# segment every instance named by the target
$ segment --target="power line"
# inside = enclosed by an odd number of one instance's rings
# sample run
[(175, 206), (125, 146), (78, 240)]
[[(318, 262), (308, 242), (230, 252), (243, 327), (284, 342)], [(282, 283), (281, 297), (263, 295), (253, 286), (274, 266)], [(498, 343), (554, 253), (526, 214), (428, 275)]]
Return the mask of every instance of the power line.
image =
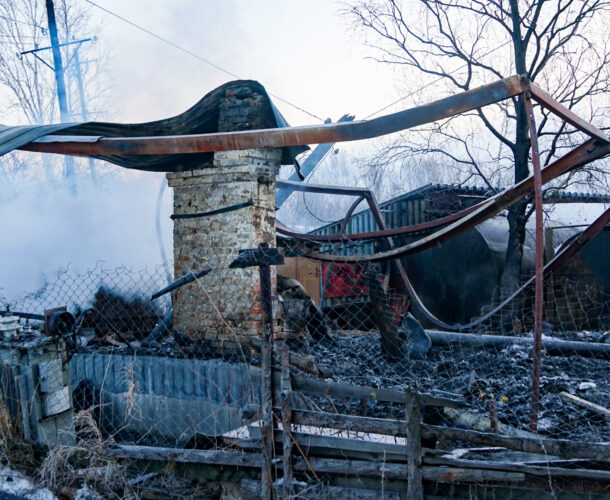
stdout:
[(0, 15), (0, 19), (2, 19), (9, 22), (14, 22), (18, 24), (21, 24), (26, 25), (32, 27), (39, 28), (44, 31), (46, 28), (40, 25), (33, 23), (22, 21), (12, 18), (6, 16)]
[(1, 43), (5, 45), (11, 45), (20, 48), (25, 48), (27, 43), (28, 44), (31, 42), (21, 41), (15, 41), (11, 39), (3, 39)]
[[(415, 90), (391, 103), (368, 115), (364, 119), (366, 120), (375, 115), (412, 96), (441, 81), (446, 77), (442, 76)], [(485, 57), (491, 54), (512, 42), (509, 40), (503, 44), (498, 46), (484, 54), (480, 57)], [(453, 75), (459, 70), (463, 69), (465, 65), (461, 65), (446, 75)]]
[(304, 204), (304, 207), (308, 213), (318, 221), (323, 223), (327, 223), (336, 222), (333, 220), (325, 220), (318, 216), (314, 213), (313, 212), (308, 205), (307, 201), (305, 197), (305, 192), (302, 192), (302, 200)]
[(37, 40), (36, 39), (42, 40), (42, 37), (29, 35), (25, 35), (19, 34), (19, 37), (15, 36), (6, 34), (0, 34), (0, 38), (6, 38), (11, 39), (24, 38)]
[[(151, 31), (139, 25), (104, 7), (91, 0), (85, 0), (85, 1), (103, 11), (141, 31), (186, 54), (204, 63), (209, 65), (222, 72), (230, 76), (238, 79), (242, 79), (240, 76), (222, 67), (184, 47), (175, 43), (170, 40)], [(302, 112), (320, 121), (324, 121), (322, 118), (292, 103), (283, 98), (269, 92), (269, 95)]]

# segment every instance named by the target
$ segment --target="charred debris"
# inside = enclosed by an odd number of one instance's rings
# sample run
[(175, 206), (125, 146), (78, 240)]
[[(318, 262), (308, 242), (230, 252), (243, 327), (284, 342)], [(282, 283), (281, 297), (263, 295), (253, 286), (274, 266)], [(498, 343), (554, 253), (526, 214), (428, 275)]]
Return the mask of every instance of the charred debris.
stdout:
[[(145, 293), (122, 295), (110, 287), (100, 287), (90, 301), (68, 309), (26, 311), (13, 308), (1, 312), (2, 412), (8, 422), (7, 451), (32, 446), (32, 460), (61, 495), (70, 498), (83, 483), (118, 498), (172, 496), (166, 485), (195, 478), (199, 497), (252, 498), (412, 498), (545, 498), (547, 488), (574, 498), (602, 498), (610, 493), (610, 272), (607, 256), (609, 209), (584, 229), (567, 234), (545, 227), (537, 216), (533, 236), (526, 243), (523, 286), (507, 296), (497, 289), (502, 253), (494, 243), (503, 232), (495, 217), (521, 198), (530, 197), (538, 217), (545, 202), (607, 202), (605, 197), (543, 196), (542, 185), (610, 154), (609, 138), (519, 75), (458, 95), (368, 121), (353, 121), (351, 116), (323, 126), (289, 127), (260, 84), (249, 81), (231, 82), (210, 93), (186, 113), (166, 120), (137, 125), (95, 124), (0, 129), (0, 153), (14, 149), (101, 157), (127, 168), (166, 171), (174, 196), (174, 282)], [(308, 143), (327, 144), (375, 137), (463, 113), (510, 98), (521, 98), (530, 111), (534, 101), (589, 137), (585, 143), (541, 169), (534, 127), (530, 126), (533, 175), (499, 193), (448, 186), (428, 186), (379, 205), (372, 190), (277, 180), (280, 164), (291, 163)], [(342, 219), (307, 234), (294, 232), (275, 219), (276, 189), (353, 197), (354, 203)], [(355, 212), (361, 202), (369, 209)]]

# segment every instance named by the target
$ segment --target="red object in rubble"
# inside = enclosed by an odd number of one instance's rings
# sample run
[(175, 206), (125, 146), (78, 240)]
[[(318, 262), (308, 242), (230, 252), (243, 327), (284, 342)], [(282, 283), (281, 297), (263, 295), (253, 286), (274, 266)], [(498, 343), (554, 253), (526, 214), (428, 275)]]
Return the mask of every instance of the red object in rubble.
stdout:
[[(322, 262), (321, 266), (322, 284), (325, 289), (324, 298), (355, 297), (368, 295), (368, 288), (364, 274), (366, 268), (364, 264), (333, 263)], [(328, 283), (325, 282), (328, 275)], [(330, 265), (330, 272), (327, 271)]]

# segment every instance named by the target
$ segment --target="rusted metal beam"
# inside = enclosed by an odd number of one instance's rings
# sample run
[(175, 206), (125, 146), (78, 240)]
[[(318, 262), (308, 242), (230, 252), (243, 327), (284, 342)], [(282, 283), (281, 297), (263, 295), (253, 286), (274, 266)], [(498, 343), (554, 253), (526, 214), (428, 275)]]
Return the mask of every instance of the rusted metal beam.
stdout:
[[(275, 187), (292, 189), (296, 191), (343, 195), (358, 196), (357, 200), (352, 204), (345, 217), (341, 226), (341, 234), (343, 237), (348, 222), (356, 207), (364, 200), (366, 200), (377, 224), (381, 232), (387, 230), (387, 226), (379, 205), (374, 194), (370, 189), (362, 188), (330, 186), (323, 186), (290, 181), (277, 181)], [(409, 280), (403, 265), (400, 259), (396, 258), (394, 262), (404, 286), (407, 291), (415, 291)], [(391, 236), (387, 236), (387, 240), (391, 249), (396, 247)], [(390, 341), (389, 345), (399, 345), (394, 341)], [(433, 317), (428, 311), (424, 308), (425, 313)], [(325, 282), (326, 283), (328, 279), (328, 272)], [(323, 293), (321, 299), (325, 298)]]
[(348, 224), (355, 210), (360, 204), (360, 203), (366, 199), (365, 195), (360, 195), (353, 203), (347, 211), (340, 228), (340, 233), (342, 236), (345, 232)]
[(418, 224), (389, 229), (381, 231), (354, 233), (347, 235), (342, 234), (324, 235), (318, 235), (299, 233), (292, 231), (280, 222), (276, 222), (278, 232), (286, 236), (313, 241), (324, 242), (333, 242), (351, 240), (359, 240), (381, 238), (385, 238), (389, 236), (399, 236), (423, 231), (433, 229), (460, 219), (480, 207), (484, 201), (471, 207), (447, 216)]
[[(535, 273), (531, 278), (502, 302), (482, 316), (466, 324), (450, 324), (444, 322), (432, 314), (426, 307), (407, 277), (408, 286), (407, 290), (413, 306), (415, 308), (432, 323), (446, 330), (455, 331), (464, 331), (483, 323), (505, 307), (534, 283), (536, 278)], [(610, 207), (579, 235), (571, 241), (556, 255), (543, 268), (544, 276), (548, 276), (559, 269), (564, 265), (580, 250), (600, 233), (610, 221)]]
[[(521, 183), (463, 210), (447, 216), (423, 223), (380, 231), (357, 233), (346, 235), (315, 235), (292, 232), (281, 223), (277, 223), (277, 231), (287, 236), (314, 241), (326, 242), (383, 238), (390, 236), (399, 236), (433, 229), (459, 220), (478, 209), (490, 200), (502, 196), (513, 202), (532, 191), (534, 187), (533, 174)], [(610, 154), (610, 146), (606, 144), (600, 144), (593, 139), (584, 143), (546, 167), (541, 170), (542, 182), (545, 184), (556, 177), (606, 156)], [(335, 186), (336, 194), (348, 194), (347, 190), (353, 189), (356, 194), (359, 188), (343, 188)], [(285, 188), (291, 188), (291, 185), (285, 184)], [(361, 188), (363, 193), (369, 191)]]
[(529, 83), (529, 89), (531, 93), (531, 97), (542, 106), (548, 109), (558, 116), (578, 129), (584, 132), (590, 136), (606, 143), (610, 143), (610, 140), (606, 134), (579, 116), (571, 110), (556, 100), (543, 90), (533, 83)]
[[(327, 254), (315, 251), (308, 251), (306, 256), (323, 261), (350, 262), (378, 262), (415, 253), (437, 245), (473, 228), (482, 222), (492, 217), (532, 191), (535, 179), (531, 176), (510, 188), (497, 194), (474, 207), (475, 209), (454, 222), (425, 237), (403, 246), (383, 252), (353, 256)], [(610, 144), (598, 144), (593, 139), (576, 148), (541, 171), (541, 180), (543, 184), (563, 174), (610, 154)], [(371, 233), (372, 237), (386, 237), (389, 235), (402, 234), (398, 231), (389, 230), (384, 232)], [(349, 235), (349, 240), (354, 239), (353, 235)]]
[(112, 138), (46, 136), (43, 141), (36, 141), (18, 148), (30, 151), (62, 154), (94, 156), (99, 155), (154, 155), (196, 153), (295, 146), (300, 145), (361, 140), (382, 136), (435, 121), (445, 119), (469, 111), (518, 95), (525, 90), (525, 81), (522, 76), (517, 75), (459, 94), (440, 99), (427, 104), (370, 120), (312, 126), (175, 136)]
[[(557, 253), (544, 267), (544, 276), (548, 276), (559, 269), (564, 265), (580, 250), (598, 235), (606, 226), (610, 221), (610, 207), (581, 233)], [(462, 331), (469, 329), (486, 321), (509, 304), (518, 296), (531, 286), (535, 281), (536, 276), (534, 275), (502, 302), (482, 316), (466, 324), (448, 324), (443, 322), (430, 313), (425, 307), (420, 298), (412, 287), (408, 291), (413, 305), (433, 323), (447, 330)], [(549, 346), (545, 342), (544, 348), (548, 350)]]
[[(425, 231), (438, 227), (459, 219), (476, 209), (483, 202), (489, 198), (484, 198), (481, 202), (461, 211), (436, 219), (422, 223), (394, 228), (389, 229), (383, 232), (379, 231), (355, 233), (344, 235), (344, 230), (336, 234), (324, 235), (299, 233), (292, 230), (279, 221), (276, 221), (276, 226), (277, 232), (286, 236), (320, 242), (337, 242), (351, 240), (359, 240), (380, 238), (384, 238), (388, 236), (397, 236)], [(598, 195), (590, 195), (579, 193), (565, 193), (559, 192), (543, 196), (543, 204), (576, 203), (590, 204), (606, 203), (610, 203), (610, 196)], [(350, 217), (353, 214), (349, 213), (344, 218)]]
[(529, 427), (531, 431), (537, 431), (540, 397), (540, 372), (542, 341), (543, 301), (543, 275), (544, 259), (543, 214), (542, 183), (540, 159), (536, 123), (532, 103), (528, 92), (521, 97), (525, 107), (531, 145), (531, 150), (534, 184), (535, 222), (536, 233), (535, 248), (535, 282), (534, 305), (534, 332), (532, 374), (532, 390)]
[[(463, 330), (471, 328), (484, 321), (504, 307), (535, 280), (536, 276), (532, 278), (501, 304), (482, 317), (466, 324), (452, 324), (446, 323), (438, 318), (428, 310), (413, 286), (400, 260), (394, 258), (404, 287), (412, 302), (413, 307), (431, 322), (441, 328), (449, 330)], [(547, 182), (555, 177), (597, 158), (586, 156), (592, 154), (598, 154), (600, 158), (610, 152), (610, 147), (604, 147), (598, 151), (594, 141), (589, 141), (574, 150), (564, 157), (550, 165), (540, 172), (541, 181)], [(396, 230), (385, 230), (385, 222), (372, 192), (362, 188), (345, 188), (334, 186), (304, 185), (297, 182), (299, 190), (313, 192), (331, 192), (338, 194), (354, 195), (361, 193), (367, 200), (377, 223), (381, 230), (373, 233), (360, 233), (376, 238), (387, 238), (391, 248), (395, 248), (391, 236), (403, 228)], [(511, 203), (525, 194), (514, 189), (528, 183), (531, 191), (534, 181), (532, 176), (520, 184), (495, 196), (503, 198)], [(587, 228), (588, 235), (583, 238), (583, 246), (602, 230), (606, 220), (604, 215), (593, 224), (593, 228)], [(569, 257), (560, 260), (559, 255), (548, 264), (549, 270), (559, 268)], [(487, 200), (471, 208), (454, 215), (459, 215), (463, 216), (481, 207), (491, 200)], [(309, 239), (309, 235), (304, 235), (293, 233), (278, 225), (278, 232), (292, 234), (298, 237)], [(354, 235), (339, 234), (335, 241), (354, 239)], [(353, 204), (343, 223), (341, 233), (343, 232), (354, 205)], [(576, 245), (567, 246), (565, 256)], [(334, 256), (340, 261), (345, 261), (344, 256)], [(431, 222), (446, 221), (447, 217)], [(547, 274), (547, 268), (543, 267), (543, 272)], [(573, 250), (570, 255), (574, 254), (577, 250)], [(318, 258), (317, 253), (312, 258)], [(516, 198), (513, 192), (517, 192)], [(311, 252), (307, 255), (312, 257)], [(367, 258), (363, 260), (374, 260)]]

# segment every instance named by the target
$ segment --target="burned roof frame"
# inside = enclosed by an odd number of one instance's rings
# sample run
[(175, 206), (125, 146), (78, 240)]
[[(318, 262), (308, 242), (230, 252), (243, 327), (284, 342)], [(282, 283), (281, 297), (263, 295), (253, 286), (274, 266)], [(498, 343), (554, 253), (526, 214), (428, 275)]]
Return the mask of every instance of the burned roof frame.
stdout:
[[(531, 146), (533, 174), (521, 182), (470, 208), (436, 221), (431, 227), (446, 226), (403, 247), (395, 247), (389, 234), (375, 234), (371, 236), (387, 238), (391, 250), (369, 255), (350, 256), (330, 255), (309, 250), (308, 256), (320, 260), (345, 262), (380, 261), (392, 259), (397, 263), (402, 279), (413, 299), (416, 295), (399, 260), (401, 256), (437, 245), (474, 227), (533, 191), (534, 197), (536, 228), (536, 260), (534, 304), (534, 338), (530, 429), (537, 430), (540, 396), (540, 366), (542, 342), (543, 284), (544, 269), (543, 254), (543, 211), (542, 185), (558, 176), (581, 167), (610, 153), (610, 140), (603, 132), (580, 117), (521, 75), (517, 75), (459, 94), (444, 98), (425, 105), (369, 120), (314, 126), (265, 129), (220, 133), (170, 136), (109, 138), (50, 135), (22, 145), (18, 149), (30, 151), (76, 155), (100, 156), (105, 155), (170, 155), (251, 149), (289, 147), (312, 144), (360, 140), (377, 137), (457, 115), (510, 98), (520, 96), (525, 106)], [(532, 99), (565, 121), (589, 136), (589, 140), (543, 169), (540, 164), (538, 141)], [(359, 198), (350, 209), (348, 217), (363, 198), (367, 200), (382, 232), (386, 229), (376, 201), (369, 190), (354, 191), (347, 188), (329, 188), (333, 190), (342, 189), (345, 194), (355, 195)], [(593, 236), (606, 225), (610, 214), (609, 208), (590, 228), (589, 234)], [(304, 190), (320, 188), (304, 186)]]

